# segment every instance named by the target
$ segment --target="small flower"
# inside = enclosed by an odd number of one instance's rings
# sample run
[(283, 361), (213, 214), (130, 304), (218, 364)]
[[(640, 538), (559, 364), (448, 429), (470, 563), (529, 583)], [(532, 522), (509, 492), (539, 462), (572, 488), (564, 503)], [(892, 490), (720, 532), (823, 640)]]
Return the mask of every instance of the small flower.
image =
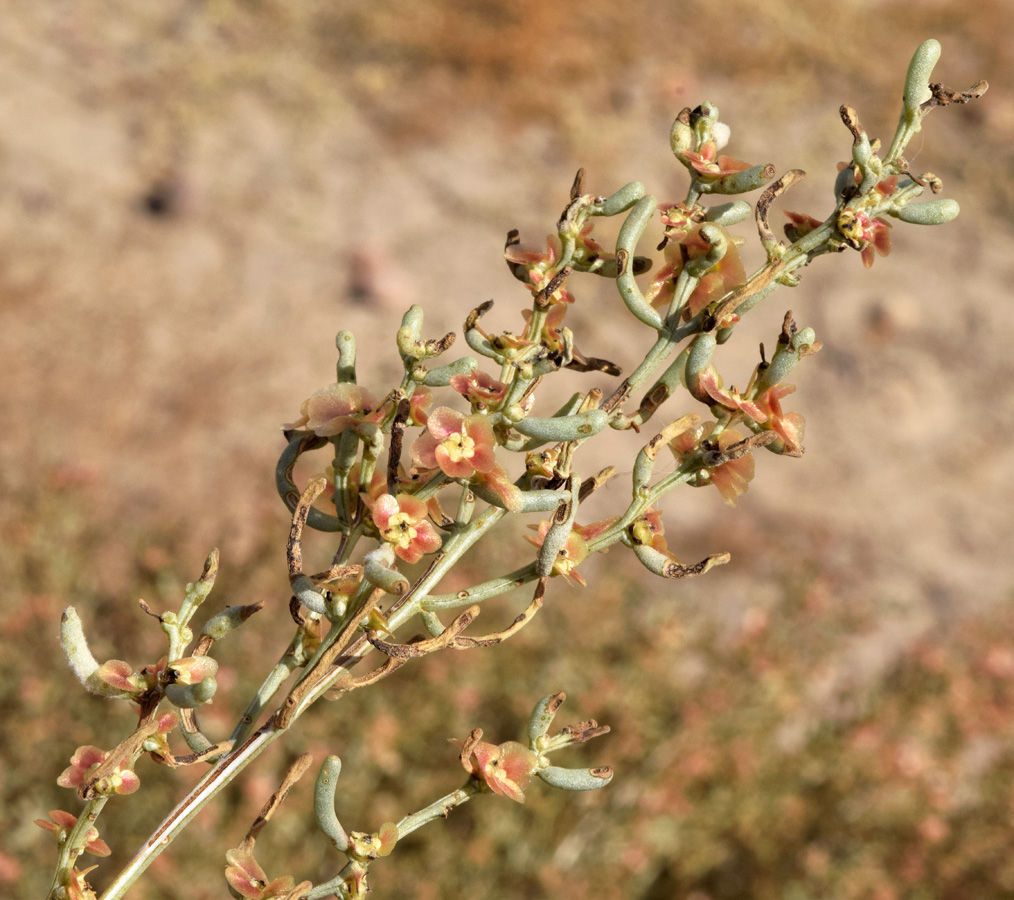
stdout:
[(717, 146), (715, 142), (709, 141), (703, 144), (698, 152), (687, 151), (682, 154), (683, 159), (687, 161), (703, 180), (709, 182), (728, 175), (732, 175), (751, 168), (750, 164), (726, 155), (717, 155)]
[(201, 683), (207, 677), (217, 674), (218, 664), (216, 660), (207, 656), (191, 657), (178, 659), (166, 668), (165, 682), (183, 685), (193, 685)]
[(105, 684), (122, 691), (133, 694), (139, 694), (149, 687), (139, 675), (134, 672), (130, 664), (122, 660), (112, 659), (102, 664), (94, 673), (94, 677)]
[(155, 731), (143, 742), (143, 749), (152, 755), (152, 757), (164, 764), (175, 767), (177, 764), (166, 736), (178, 725), (179, 717), (175, 712), (168, 712), (159, 716), (155, 723)]
[(409, 411), (408, 424), (424, 426), (427, 422), (428, 418), (428, 409), (432, 403), (433, 397), (432, 392), (426, 387), (420, 386), (415, 389), (410, 399), (410, 407)]
[(863, 239), (867, 242), (861, 251), (861, 257), (864, 267), (868, 268), (872, 267), (877, 254), (885, 257), (890, 254), (891, 246), (890, 232), (891, 224), (878, 217), (871, 220), (860, 212), (859, 217), (860, 223), (863, 227)]
[[(497, 745), (480, 741), (476, 741), (467, 757), (462, 759), (462, 764), (466, 771), (485, 784), (492, 792), (520, 803), (524, 803), (524, 789), (527, 785), (538, 764), (538, 757), (535, 753), (516, 741), (510, 741)], [(464, 746), (461, 742), (453, 741), (460, 746)]]
[(507, 385), (493, 378), (484, 371), (476, 369), (466, 374), (453, 375), (450, 379), (450, 386), (468, 399), (473, 408), (485, 409), (490, 408), (495, 409), (499, 407), (507, 392)]
[(526, 455), (526, 471), (532, 477), (552, 478), (561, 452), (559, 448), (549, 448), (531, 452)]
[[(755, 462), (751, 453), (747, 453), (742, 456), (715, 467), (702, 469), (702, 476), (715, 485), (727, 505), (735, 506), (739, 496), (747, 491), (749, 483), (754, 476)], [(678, 463), (682, 462), (684, 458), (697, 451), (714, 429), (715, 423), (709, 422), (687, 430), (674, 438), (669, 445)], [(720, 451), (744, 439), (742, 435), (734, 429), (729, 429), (722, 432), (716, 442)]]
[(757, 398), (756, 405), (764, 414), (763, 424), (766, 429), (774, 431), (779, 435), (780, 441), (767, 446), (777, 452), (796, 452), (801, 449), (805, 426), (805, 420), (801, 414), (793, 412), (784, 413), (779, 400), (795, 391), (795, 385), (777, 384), (769, 388)]
[(524, 270), (536, 269), (543, 272), (553, 267), (563, 251), (558, 235), (547, 235), (544, 251), (529, 245), (517, 244), (511, 244), (506, 247), (504, 253), (506, 259), (512, 267), (521, 266)]
[[(71, 764), (57, 779), (57, 785), (64, 787), (80, 789), (87, 784), (94, 771), (107, 759), (108, 753), (90, 744), (78, 748), (70, 760)], [(104, 777), (91, 788), (96, 794), (130, 794), (137, 790), (140, 784), (139, 779), (123, 759), (118, 765), (114, 773)]]
[(702, 398), (711, 405), (717, 405), (732, 412), (738, 412), (748, 416), (759, 423), (764, 422), (767, 416), (757, 403), (744, 399), (734, 387), (727, 389), (723, 388), (723, 381), (714, 366), (709, 365), (699, 374), (691, 391), (698, 400)]
[(301, 405), (301, 418), (282, 427), (286, 429), (308, 429), (322, 437), (336, 435), (370, 411), (374, 405), (374, 399), (368, 391), (353, 383), (337, 383), (327, 385), (317, 390)]
[[(572, 580), (581, 586), (586, 586), (586, 580), (574, 569), (587, 558), (590, 552), (588, 545), (588, 541), (600, 535), (614, 523), (616, 519), (607, 519), (585, 526), (575, 524), (564, 545), (560, 550), (553, 565), (553, 574), (561, 575), (569, 584)], [(541, 548), (552, 524), (549, 520), (544, 520), (537, 525), (529, 525), (530, 528), (537, 531), (536, 535), (525, 535), (525, 540)]]
[(782, 210), (789, 220), (785, 227), (786, 236), (793, 242), (800, 239), (823, 225), (823, 223), (815, 218), (806, 214), (800, 214), (786, 210)]
[(396, 496), (385, 493), (377, 498), (373, 505), (372, 516), (382, 538), (393, 546), (395, 554), (408, 563), (416, 563), (424, 554), (436, 552), (443, 543), (427, 519), (427, 506), (422, 501), (408, 494), (400, 493)]
[(85, 876), (98, 866), (92, 866), (84, 870), (79, 870), (73, 867), (69, 874), (69, 880), (65, 887), (67, 900), (96, 900), (96, 894), (87, 881)]
[(486, 417), (480, 413), (465, 416), (447, 407), (438, 407), (429, 417), (425, 431), (413, 444), (411, 450), (413, 460), (417, 466), (427, 469), (438, 467), (447, 475), (453, 478), (468, 478), (477, 473), (488, 473), (495, 467), (494, 438), (492, 427)]
[(293, 876), (285, 876), (269, 881), (264, 871), (253, 857), (252, 848), (242, 847), (229, 850), (226, 854), (228, 865), (225, 870), (226, 880), (235, 891), (248, 900), (267, 900), (284, 895), (294, 889), (295, 885)]
[(661, 512), (650, 507), (643, 515), (638, 517), (631, 525), (629, 529), (631, 536), (636, 542), (642, 545), (650, 546), (662, 552), (667, 552), (667, 544), (664, 537), (664, 525), (661, 518)]
[(487, 472), (480, 473), (475, 476), (475, 481), (485, 485), (499, 498), (504, 508), (512, 512), (519, 512), (523, 504), (523, 492), (511, 480), (506, 470), (497, 464)]
[[(71, 831), (77, 823), (77, 817), (68, 812), (61, 810), (53, 810), (49, 812), (50, 821), (36, 818), (35, 822), (38, 826), (55, 834), (58, 843), (62, 846)], [(106, 842), (100, 839), (98, 829), (93, 826), (88, 831), (84, 848), (87, 852), (100, 857), (110, 856), (111, 850)]]

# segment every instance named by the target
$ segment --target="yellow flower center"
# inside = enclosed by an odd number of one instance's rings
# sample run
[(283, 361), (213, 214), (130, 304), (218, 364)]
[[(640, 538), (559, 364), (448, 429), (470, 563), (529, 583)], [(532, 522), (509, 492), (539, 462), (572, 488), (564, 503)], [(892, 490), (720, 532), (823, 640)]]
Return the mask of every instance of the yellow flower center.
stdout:
[(442, 444), (451, 461), (455, 463), (472, 458), (475, 453), (475, 441), (463, 431), (459, 433), (452, 434), (445, 439)]
[(399, 512), (392, 515), (389, 520), (388, 527), (381, 533), (384, 540), (402, 549), (407, 549), (416, 538), (418, 533), (413, 521), (404, 512)]

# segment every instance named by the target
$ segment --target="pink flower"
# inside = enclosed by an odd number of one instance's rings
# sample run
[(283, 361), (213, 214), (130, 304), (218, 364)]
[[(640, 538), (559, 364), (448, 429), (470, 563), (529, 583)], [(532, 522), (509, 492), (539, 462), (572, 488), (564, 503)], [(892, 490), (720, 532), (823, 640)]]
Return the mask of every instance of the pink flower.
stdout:
[[(49, 812), (50, 821), (36, 818), (35, 822), (38, 826), (55, 834), (59, 844), (63, 845), (72, 830), (77, 823), (77, 817), (68, 812), (61, 810), (53, 810)], [(87, 852), (100, 857), (110, 856), (111, 850), (106, 842), (100, 839), (98, 829), (93, 826), (88, 831), (84, 848)]]
[(95, 677), (100, 681), (122, 691), (133, 694), (139, 694), (150, 686), (141, 682), (145, 679), (134, 673), (130, 664), (122, 660), (112, 659), (102, 664), (95, 672)]
[(497, 408), (503, 400), (507, 391), (507, 385), (493, 378), (484, 371), (476, 369), (465, 375), (460, 374), (451, 376), (450, 385), (453, 389), (467, 398), (474, 408)]
[(420, 425), (426, 425), (428, 418), (428, 411), (433, 399), (432, 393), (427, 387), (419, 386), (413, 393), (410, 399), (409, 424)]
[(871, 220), (865, 214), (861, 213), (857, 217), (862, 229), (863, 240), (867, 242), (861, 251), (861, 257), (864, 267), (869, 268), (873, 265), (876, 255), (885, 256), (889, 255), (891, 249), (890, 228), (890, 223), (878, 217)]
[(336, 383), (324, 386), (313, 393), (301, 406), (301, 415), (299, 419), (282, 427), (289, 429), (308, 429), (323, 437), (336, 435), (349, 425), (355, 423), (373, 408), (374, 402), (372, 395), (366, 390), (353, 383)]
[(758, 422), (764, 422), (766, 418), (766, 412), (756, 403), (743, 399), (739, 392), (734, 388), (724, 389), (722, 379), (713, 365), (709, 365), (700, 374), (693, 385), (688, 385), (694, 397), (710, 404), (716, 404), (730, 411), (743, 413)]
[(251, 848), (243, 847), (230, 850), (225, 855), (229, 864), (225, 870), (226, 880), (235, 891), (248, 900), (266, 900), (281, 896), (293, 890), (295, 886), (293, 876), (285, 876), (269, 881), (264, 871), (254, 858)]
[(693, 168), (704, 181), (713, 181), (725, 176), (734, 174), (751, 168), (750, 164), (726, 155), (717, 156), (717, 147), (714, 142), (708, 141), (703, 144), (698, 152), (686, 151), (681, 155)]
[(519, 512), (523, 504), (523, 492), (512, 482), (508, 473), (501, 466), (497, 465), (487, 472), (480, 473), (475, 476), (475, 481), (485, 485), (498, 497), (504, 508), (512, 512)]
[[(754, 475), (755, 463), (752, 453), (747, 453), (740, 457), (713, 468), (706, 468), (701, 471), (707, 475), (707, 480), (714, 484), (727, 505), (735, 506), (739, 496), (745, 493)], [(709, 422), (687, 430), (674, 438), (669, 445), (678, 463), (698, 449), (702, 441), (706, 440), (715, 427), (715, 423)], [(722, 432), (717, 441), (718, 447), (721, 451), (745, 438), (733, 428)]]
[(782, 211), (790, 221), (785, 227), (786, 235), (790, 240), (794, 242), (822, 226), (822, 222), (806, 214), (801, 214), (785, 210)]
[(766, 429), (774, 431), (780, 436), (780, 442), (776, 442), (768, 447), (779, 452), (794, 452), (801, 449), (805, 426), (805, 420), (801, 414), (793, 412), (784, 413), (781, 407), (780, 399), (794, 392), (796, 386), (785, 384), (777, 384), (767, 389), (755, 402), (764, 415), (763, 423)]
[(206, 656), (183, 658), (176, 660), (167, 668), (167, 682), (183, 685), (193, 685), (201, 683), (207, 677), (217, 674), (218, 666), (216, 659)]
[(538, 764), (538, 756), (519, 742), (511, 741), (496, 745), (478, 740), (472, 747), (467, 759), (462, 759), (463, 768), (476, 778), (488, 786), (491, 791), (520, 803), (524, 803), (524, 789), (527, 785)]
[[(57, 779), (57, 785), (80, 790), (88, 781), (98, 767), (106, 760), (108, 753), (89, 744), (78, 748), (70, 760), (71, 764)], [(130, 794), (137, 790), (140, 784), (139, 779), (123, 759), (118, 765), (115, 772), (103, 778), (91, 788), (98, 794)]]
[(453, 478), (469, 478), (475, 474), (490, 472), (496, 465), (494, 450), (494, 433), (488, 420), (481, 412), (466, 416), (447, 407), (438, 407), (429, 417), (425, 431), (413, 444), (411, 450), (412, 458), (417, 466), (427, 469), (438, 467), (447, 475)]
[(83, 870), (72, 868), (69, 874), (69, 880), (65, 886), (66, 896), (69, 900), (96, 900), (97, 895), (87, 881), (85, 876), (98, 866), (92, 866)]
[[(878, 217), (871, 217), (861, 209), (855, 211), (843, 210), (838, 219), (838, 228), (852, 246), (861, 250), (863, 265), (867, 268), (871, 267), (877, 255), (886, 256), (890, 253), (891, 246), (890, 235), (890, 223)], [(893, 194), (897, 188), (898, 176), (892, 176), (877, 183), (873, 190), (883, 198)], [(862, 175), (856, 167), (855, 178), (857, 184), (861, 183)], [(839, 172), (851, 164), (839, 163)], [(868, 203), (876, 200), (872, 192), (868, 195)]]
[[(553, 565), (553, 574), (561, 575), (568, 583), (572, 581), (582, 586), (586, 586), (586, 580), (574, 569), (587, 558), (590, 552), (588, 545), (588, 541), (600, 535), (614, 523), (615, 518), (597, 522), (587, 526), (575, 525), (568, 536), (563, 548), (561, 548)], [(529, 528), (537, 531), (537, 535), (524, 535), (525, 539), (537, 547), (542, 547), (551, 525), (550, 520), (544, 520), (537, 525), (530, 525)]]
[(393, 546), (395, 554), (408, 563), (416, 563), (424, 554), (434, 552), (441, 547), (442, 541), (427, 519), (427, 506), (422, 501), (408, 494), (400, 493), (396, 496), (385, 493), (378, 497), (373, 505), (372, 516), (382, 538)]

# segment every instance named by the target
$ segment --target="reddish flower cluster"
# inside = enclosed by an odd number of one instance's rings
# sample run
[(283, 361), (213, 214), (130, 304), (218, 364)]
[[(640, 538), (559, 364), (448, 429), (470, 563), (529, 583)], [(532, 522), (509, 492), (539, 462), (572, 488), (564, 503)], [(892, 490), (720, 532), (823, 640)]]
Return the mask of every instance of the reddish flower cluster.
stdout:
[[(685, 263), (706, 255), (711, 245), (700, 236), (701, 223), (695, 222), (682, 204), (666, 204), (661, 207), (663, 222), (667, 223), (665, 244), (663, 251), (666, 262), (654, 275), (644, 297), (656, 308), (665, 309), (672, 300), (676, 281)], [(721, 260), (704, 275), (690, 296), (683, 313), (684, 319), (690, 319), (706, 307), (747, 281), (745, 270), (737, 248), (744, 242), (741, 238), (734, 238), (722, 229), (728, 241), (728, 248)], [(731, 324), (735, 319), (731, 318), (725, 324)]]
[[(88, 781), (93, 772), (106, 760), (109, 753), (91, 745), (85, 745), (77, 749), (70, 761), (71, 765), (63, 771), (57, 780), (59, 786), (80, 790)], [(122, 760), (118, 764), (115, 772), (103, 779), (101, 784), (96, 784), (93, 789), (98, 793), (131, 794), (140, 787), (139, 778), (129, 767), (126, 761)]]
[[(755, 472), (755, 463), (752, 453), (747, 453), (740, 457), (712, 468), (702, 469), (708, 479), (718, 490), (727, 505), (735, 506), (739, 496), (746, 492)], [(694, 427), (676, 436), (669, 445), (678, 463), (698, 449), (702, 441), (707, 439), (717, 424), (709, 422)], [(727, 429), (721, 433), (717, 439), (718, 449), (723, 450), (744, 439), (743, 435), (734, 429)]]

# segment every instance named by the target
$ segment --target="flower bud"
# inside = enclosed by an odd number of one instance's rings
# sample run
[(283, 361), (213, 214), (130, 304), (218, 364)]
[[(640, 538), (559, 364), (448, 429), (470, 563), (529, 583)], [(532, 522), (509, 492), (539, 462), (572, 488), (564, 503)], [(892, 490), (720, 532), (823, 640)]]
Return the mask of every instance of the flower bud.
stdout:
[(921, 104), (931, 97), (929, 85), (933, 70), (941, 55), (941, 44), (934, 39), (929, 39), (921, 44), (914, 53), (907, 71), (903, 96), (905, 114), (910, 120), (919, 114)]
[(356, 342), (353, 333), (347, 330), (341, 330), (336, 336), (336, 345), (339, 355), (337, 366), (337, 383), (356, 383)]
[(599, 409), (593, 409), (585, 412), (572, 415), (546, 418), (528, 417), (514, 423), (514, 428), (523, 435), (540, 441), (553, 443), (577, 440), (593, 436), (603, 430), (609, 423), (609, 414)]
[(933, 225), (944, 224), (953, 220), (959, 215), (960, 209), (959, 205), (954, 199), (942, 199), (919, 204), (910, 204), (890, 213), (904, 222), (921, 225)]
[(349, 847), (348, 836), (337, 817), (334, 803), (337, 783), (341, 770), (341, 759), (335, 755), (330, 755), (324, 761), (316, 779), (314, 794), (314, 812), (318, 825), (336, 849), (344, 853)]
[(580, 769), (552, 766), (536, 769), (536, 775), (550, 786), (569, 791), (587, 791), (604, 787), (609, 784), (613, 776), (613, 770), (609, 767), (602, 767), (587, 769)]
[(707, 212), (706, 217), (707, 221), (724, 227), (728, 227), (744, 221), (752, 215), (753, 211), (750, 205), (744, 201), (736, 200), (711, 207)]
[(672, 124), (670, 132), (670, 145), (674, 154), (679, 158), (685, 153), (694, 149), (695, 143), (694, 131), (689, 122), (690, 109), (686, 108), (680, 112)]
[(705, 332), (698, 335), (691, 346), (687, 359), (685, 373), (685, 382), (689, 391), (696, 399), (709, 405), (715, 401), (700, 388), (698, 383), (700, 378), (711, 365), (711, 361), (717, 342), (714, 332)]
[(645, 190), (643, 185), (639, 182), (630, 182), (602, 202), (597, 211), (604, 216), (612, 216), (624, 212), (632, 206), (643, 197)]
[(713, 181), (705, 182), (700, 185), (701, 192), (723, 194), (735, 194), (753, 191), (762, 187), (774, 177), (776, 168), (771, 164), (758, 165), (737, 173), (724, 176)]
[(209, 702), (217, 691), (217, 682), (214, 676), (209, 675), (196, 684), (167, 684), (164, 689), (166, 698), (174, 705), (180, 708), (195, 708)]
[(546, 735), (560, 707), (566, 698), (565, 693), (561, 692), (553, 695), (548, 695), (540, 700), (533, 710), (529, 723), (528, 734), (530, 746), (534, 750), (539, 739)]

